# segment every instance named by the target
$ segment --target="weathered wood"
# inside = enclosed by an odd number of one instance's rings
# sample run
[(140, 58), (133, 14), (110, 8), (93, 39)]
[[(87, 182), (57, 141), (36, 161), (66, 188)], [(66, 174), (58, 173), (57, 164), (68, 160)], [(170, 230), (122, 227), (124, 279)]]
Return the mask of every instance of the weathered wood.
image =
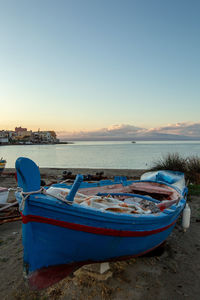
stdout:
[(1, 221), (2, 220), (6, 220), (4, 219), (8, 220), (6, 219), (12, 219), (16, 218), (21, 217), (18, 213), (17, 215), (12, 215), (0, 217), (0, 223)]
[(0, 212), (5, 210), (10, 207), (14, 206), (18, 204), (17, 200), (16, 202), (12, 203), (10, 203), (1, 208), (0, 207)]
[(5, 223), (17, 221), (21, 221), (22, 217), (20, 216), (18, 217), (17, 217), (10, 219), (0, 220), (0, 225), (4, 224)]

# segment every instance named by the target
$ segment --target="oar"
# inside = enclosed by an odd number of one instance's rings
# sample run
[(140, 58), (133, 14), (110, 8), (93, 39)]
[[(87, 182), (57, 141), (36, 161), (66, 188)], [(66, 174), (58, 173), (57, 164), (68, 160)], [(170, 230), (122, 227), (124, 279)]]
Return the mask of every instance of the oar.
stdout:
[(74, 198), (76, 193), (80, 186), (82, 181), (83, 181), (83, 175), (79, 174), (76, 177), (76, 178), (69, 193), (66, 198), (69, 201), (73, 201)]

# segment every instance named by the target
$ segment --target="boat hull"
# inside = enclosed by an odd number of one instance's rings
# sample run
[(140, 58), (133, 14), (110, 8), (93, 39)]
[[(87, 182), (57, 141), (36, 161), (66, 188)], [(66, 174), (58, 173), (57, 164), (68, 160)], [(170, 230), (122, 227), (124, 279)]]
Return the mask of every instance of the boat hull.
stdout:
[(4, 169), (6, 164), (4, 163), (0, 163), (0, 173), (3, 172)]
[(26, 277), (28, 281), (29, 287), (34, 290), (41, 290), (47, 288), (52, 285), (58, 282), (68, 276), (74, 272), (79, 268), (85, 265), (90, 264), (106, 262), (112, 262), (126, 260), (136, 257), (144, 255), (152, 251), (156, 248), (163, 244), (164, 243), (160, 243), (160, 244), (144, 252), (137, 255), (133, 255), (125, 256), (104, 260), (93, 261), (89, 261), (77, 262), (59, 265), (41, 268), (33, 272), (27, 273), (26, 269), (28, 265), (24, 264), (24, 268), (26, 273)]
[[(83, 264), (123, 259), (129, 257), (141, 255), (153, 249), (163, 243), (170, 234), (186, 203), (187, 188), (182, 183), (179, 188), (169, 183), (164, 183), (165, 177), (165, 173), (160, 172), (159, 181), (145, 180), (128, 182), (123, 178), (118, 178), (113, 181), (105, 180), (98, 183), (81, 183), (83, 176), (78, 175), (73, 185), (63, 199), (57, 197), (40, 188), (40, 174), (37, 166), (33, 161), (22, 157), (17, 159), (16, 165), (18, 184), (22, 189), (23, 193), (17, 192), (16, 197), (19, 203), (22, 216), (23, 228), (24, 264), (25, 270), (31, 287), (37, 289), (41, 289), (49, 286), (72, 272)], [(85, 205), (86, 199), (84, 195), (83, 205), (75, 199), (75, 195), (79, 188), (94, 194), (104, 191), (105, 187), (110, 194), (118, 192), (118, 196), (138, 197), (134, 194), (129, 194), (132, 189), (133, 182), (135, 192), (156, 194), (156, 198), (141, 196), (155, 203), (165, 200), (170, 205), (156, 210), (152, 210), (151, 213), (138, 213), (134, 210), (129, 213), (125, 213), (119, 209), (118, 213), (108, 210), (103, 210)], [(65, 188), (70, 187), (59, 183), (56, 187)], [(119, 194), (118, 186), (121, 189)], [(174, 178), (173, 173), (170, 177)]]
[(0, 173), (3, 172), (4, 169), (6, 164), (6, 160), (2, 159), (0, 159)]
[[(65, 206), (65, 211), (55, 213), (55, 208), (52, 216), (52, 210), (40, 207), (30, 205), (24, 209), (22, 216), (23, 228), (24, 262), (26, 273), (31, 287), (37, 289), (45, 288), (58, 281), (68, 275), (83, 264), (123, 259), (129, 257), (137, 256), (150, 251), (164, 242), (171, 232), (180, 213), (181, 209), (173, 214), (157, 217), (124, 217), (111, 213), (104, 214), (106, 213), (87, 214), (86, 209), (74, 210), (73, 206)], [(47, 278), (46, 273), (51, 274)]]

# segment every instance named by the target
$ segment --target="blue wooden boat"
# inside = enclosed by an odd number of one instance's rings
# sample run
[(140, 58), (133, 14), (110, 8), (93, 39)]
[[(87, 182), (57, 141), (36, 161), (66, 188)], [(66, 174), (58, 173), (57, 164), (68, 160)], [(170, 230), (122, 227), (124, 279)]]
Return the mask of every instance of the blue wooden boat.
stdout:
[(2, 158), (0, 160), (0, 174), (4, 169), (6, 164), (6, 160)]
[[(45, 288), (65, 277), (79, 267), (88, 263), (125, 259), (131, 257), (141, 255), (157, 247), (164, 242), (171, 232), (186, 203), (187, 189), (184, 184), (184, 174), (177, 172), (167, 172), (147, 173), (146, 177), (139, 181), (129, 181), (122, 177), (116, 177), (114, 181), (110, 180), (94, 183), (82, 182), (83, 177), (78, 175), (73, 185), (59, 184), (54, 185), (55, 188), (69, 188), (70, 190), (64, 202), (41, 191), (39, 169), (33, 161), (27, 158), (19, 157), (16, 162), (18, 185), (24, 192), (17, 192), (16, 197), (19, 203), (22, 217), (24, 256), (24, 268), (30, 287), (34, 289), (40, 289)], [(156, 195), (163, 196), (164, 191), (170, 191), (166, 195), (166, 199), (158, 199), (137, 193), (137, 197), (150, 200), (155, 203), (170, 202), (167, 209), (162, 208), (158, 213), (144, 214), (117, 213), (110, 211), (105, 212), (94, 208), (83, 206), (73, 201), (77, 191), (82, 193), (91, 194), (95, 190), (106, 195), (112, 190), (111, 194), (121, 196), (136, 196), (126, 191), (135, 185), (138, 193), (138, 185), (145, 186), (151, 186), (155, 196), (155, 189), (162, 191)], [(174, 202), (176, 196), (178, 196), (178, 201)], [(121, 186), (122, 191), (118, 192)]]

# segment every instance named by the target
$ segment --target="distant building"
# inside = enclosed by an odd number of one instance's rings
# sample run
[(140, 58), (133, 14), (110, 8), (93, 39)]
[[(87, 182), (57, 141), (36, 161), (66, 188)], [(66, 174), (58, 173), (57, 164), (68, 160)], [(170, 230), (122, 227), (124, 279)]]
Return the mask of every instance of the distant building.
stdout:
[(17, 141), (30, 141), (32, 133), (31, 129), (29, 132), (27, 129), (28, 128), (16, 127), (15, 130), (13, 137), (14, 140)]
[(50, 133), (52, 137), (56, 139), (57, 137), (55, 131), (49, 131), (49, 133)]
[(53, 131), (36, 131), (38, 132), (33, 132), (32, 135), (32, 142), (39, 143), (56, 143), (58, 141), (56, 137), (56, 133)]
[(19, 127), (15, 127), (15, 131), (16, 133), (20, 132), (27, 131), (27, 128), (22, 128), (21, 126)]
[(0, 144), (8, 144), (9, 140), (9, 135), (7, 131), (2, 130), (1, 132), (0, 130)]
[(32, 130), (28, 131), (27, 128), (22, 128), (21, 126), (19, 127), (15, 127), (15, 131), (10, 131), (0, 130), (0, 144), (53, 144), (59, 142), (59, 140), (57, 139), (55, 131), (42, 131), (38, 130), (37, 132), (32, 132)]

